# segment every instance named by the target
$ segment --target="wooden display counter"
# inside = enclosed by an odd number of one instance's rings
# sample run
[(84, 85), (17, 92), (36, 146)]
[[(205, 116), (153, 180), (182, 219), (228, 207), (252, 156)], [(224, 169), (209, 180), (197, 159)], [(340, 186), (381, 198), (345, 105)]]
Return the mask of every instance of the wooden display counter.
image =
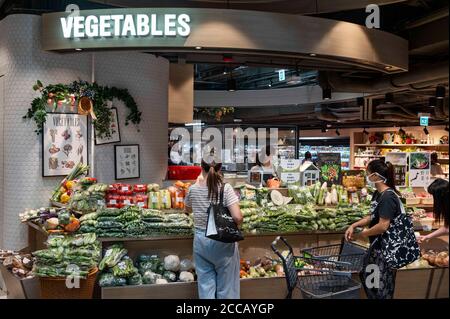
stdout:
[[(431, 268), (429, 269), (410, 269), (398, 271), (397, 277), (395, 298), (403, 299), (410, 298), (418, 299), (439, 298), (449, 298), (449, 279), (448, 268)], [(99, 238), (104, 248), (116, 242), (122, 242), (128, 251), (128, 255), (134, 259), (140, 254), (157, 254), (161, 256), (175, 254), (182, 258), (186, 257), (191, 258), (193, 241), (192, 236), (173, 236), (169, 237), (121, 238)], [(174, 283), (163, 285), (146, 285), (102, 288), (99, 297), (108, 299), (121, 298), (128, 298), (165, 299), (169, 298), (178, 299), (193, 299), (198, 298), (197, 289), (197, 282), (191, 283)], [(241, 299), (284, 299), (287, 293), (286, 282), (284, 277), (271, 278), (241, 279)], [(292, 246), (296, 255), (303, 248), (335, 244), (340, 244), (343, 232), (326, 232), (322, 231), (310, 232), (282, 234)], [(241, 259), (252, 261), (267, 255), (275, 256), (269, 247), (278, 234), (263, 234), (257, 235), (247, 234), (244, 241), (239, 243)], [(38, 249), (42, 248), (47, 235), (38, 226), (29, 224), (30, 238), (36, 240), (31, 247)], [(425, 249), (436, 249), (436, 247), (448, 246), (448, 238), (442, 242), (433, 242), (426, 245)], [(301, 298), (301, 291), (296, 290), (292, 298)], [(361, 298), (365, 298), (364, 292), (361, 290)], [(355, 279), (359, 279), (355, 273)]]

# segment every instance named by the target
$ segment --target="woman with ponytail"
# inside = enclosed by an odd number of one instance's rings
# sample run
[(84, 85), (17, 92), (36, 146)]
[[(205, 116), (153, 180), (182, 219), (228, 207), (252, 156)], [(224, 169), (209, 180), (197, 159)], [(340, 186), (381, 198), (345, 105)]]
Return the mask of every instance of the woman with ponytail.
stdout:
[(240, 296), (240, 259), (237, 243), (226, 243), (214, 240), (206, 237), (206, 232), (208, 216), (207, 212), (211, 203), (219, 200), (221, 192), (223, 192), (223, 205), (227, 207), (237, 225), (241, 224), (243, 219), (239, 206), (239, 201), (231, 185), (224, 183), (221, 171), (221, 163), (209, 163), (202, 161), (201, 165), (202, 169), (201, 177), (197, 178), (196, 183), (190, 187), (185, 200), (186, 209), (189, 213), (193, 212), (195, 230), (193, 250), (194, 252), (194, 260), (198, 282), (198, 291), (200, 299), (238, 299)]
[[(376, 239), (388, 230), (392, 220), (401, 214), (403, 207), (399, 197), (399, 193), (395, 186), (395, 181), (394, 168), (391, 163), (380, 160), (372, 160), (367, 167), (367, 182), (376, 189), (373, 195), (371, 204), (370, 215), (356, 222), (349, 227), (345, 234), (346, 240), (364, 239), (368, 238), (371, 244), (361, 275), (363, 284), (367, 295), (369, 299), (392, 299), (394, 294), (396, 270), (389, 267), (384, 259), (379, 243)], [(366, 265), (378, 265), (379, 273), (379, 286), (371, 285), (367, 286), (366, 277), (371, 274), (366, 272)], [(354, 232), (355, 228), (368, 226), (368, 228), (359, 233)]]

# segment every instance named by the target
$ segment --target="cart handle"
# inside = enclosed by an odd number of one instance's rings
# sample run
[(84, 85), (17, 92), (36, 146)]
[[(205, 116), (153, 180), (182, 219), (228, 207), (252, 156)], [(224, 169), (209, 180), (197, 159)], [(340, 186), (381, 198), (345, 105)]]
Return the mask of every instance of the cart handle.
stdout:
[(276, 246), (280, 240), (286, 245), (291, 255), (293, 256), (293, 250), (292, 248), (284, 238), (285, 237), (279, 236), (277, 236), (275, 240), (272, 242), (271, 247), (274, 252), (281, 258), (283, 258), (282, 254), (279, 251), (276, 247)]

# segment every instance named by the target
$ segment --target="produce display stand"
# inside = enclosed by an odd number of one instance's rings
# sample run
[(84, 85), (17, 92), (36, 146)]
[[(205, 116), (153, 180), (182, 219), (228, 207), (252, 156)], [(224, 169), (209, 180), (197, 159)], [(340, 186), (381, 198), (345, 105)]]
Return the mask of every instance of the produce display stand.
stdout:
[[(449, 281), (448, 268), (427, 268), (425, 269), (412, 269), (400, 270), (397, 274), (395, 299), (416, 298), (422, 299), (433, 298), (449, 298)], [(192, 256), (193, 236), (156, 236), (154, 237), (132, 238), (100, 238), (103, 248), (117, 242), (122, 242), (128, 251), (128, 255), (133, 259), (140, 254), (157, 254), (163, 256), (171, 254), (175, 254), (183, 258)], [(96, 296), (107, 299), (123, 298), (138, 299), (164, 299), (168, 298), (191, 299), (198, 298), (196, 281), (191, 283), (172, 283), (164, 285), (146, 285), (100, 288)], [(260, 298), (283, 299), (287, 293), (285, 277), (273, 277), (271, 278), (241, 279), (241, 298), (245, 299)], [(341, 242), (343, 232), (316, 231), (306, 231), (282, 234), (294, 248), (296, 254), (300, 249), (309, 247), (336, 244)], [(268, 248), (278, 234), (274, 233), (266, 234), (245, 234), (245, 240), (239, 243), (240, 255), (242, 259), (253, 261), (272, 253)], [(47, 235), (42, 228), (32, 223), (28, 223), (31, 242), (37, 249), (43, 248)], [(436, 249), (449, 244), (448, 240), (426, 245), (424, 249)], [(293, 298), (301, 298), (300, 292), (295, 290)], [(366, 297), (361, 289), (361, 299)], [(359, 276), (354, 273), (354, 278), (359, 280)], [(31, 238), (37, 238), (36, 242)]]

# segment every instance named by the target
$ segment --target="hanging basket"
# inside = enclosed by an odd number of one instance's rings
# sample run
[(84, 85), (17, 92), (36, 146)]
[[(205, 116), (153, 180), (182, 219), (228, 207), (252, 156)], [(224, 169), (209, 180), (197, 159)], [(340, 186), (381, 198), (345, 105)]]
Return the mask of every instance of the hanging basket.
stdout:
[(87, 279), (80, 279), (80, 288), (67, 288), (66, 283), (66, 277), (40, 277), (40, 291), (42, 299), (92, 299), (95, 284), (98, 271), (98, 268), (94, 268), (94, 269), (90, 271), (86, 278)]
[(93, 103), (91, 99), (85, 96), (84, 96), (80, 98), (78, 104), (78, 113), (81, 115), (86, 115), (90, 114), (93, 120), (95, 120), (97, 119), (94, 112)]

